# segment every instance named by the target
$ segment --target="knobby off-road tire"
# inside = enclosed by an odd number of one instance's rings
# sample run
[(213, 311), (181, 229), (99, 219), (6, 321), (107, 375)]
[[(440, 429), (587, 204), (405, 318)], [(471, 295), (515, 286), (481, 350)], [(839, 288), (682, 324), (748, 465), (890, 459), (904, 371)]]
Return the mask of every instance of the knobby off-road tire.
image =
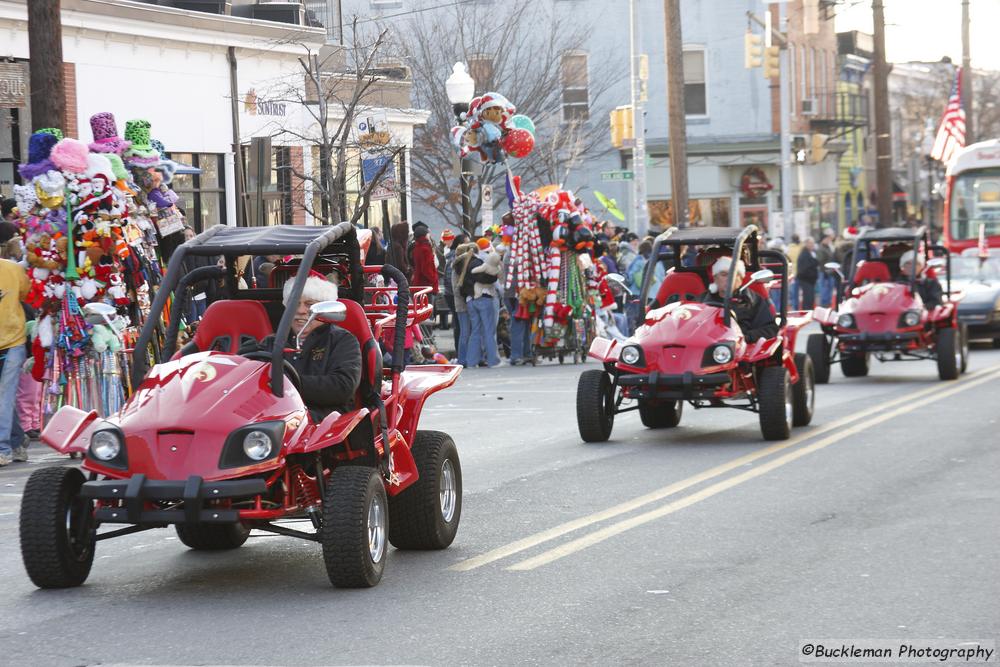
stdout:
[(640, 399), (638, 403), (640, 419), (643, 425), (648, 428), (654, 429), (675, 427), (680, 423), (683, 410), (683, 401), (677, 400), (666, 400)]
[(829, 382), (830, 376), (829, 345), (825, 334), (810, 334), (807, 340), (807, 354), (811, 358), (814, 373), (815, 383), (820, 384), (825, 384)]
[(868, 375), (869, 371), (869, 357), (867, 353), (857, 353), (851, 354), (843, 353), (841, 357), (841, 368), (842, 372), (845, 377), (864, 377)]
[(580, 376), (577, 389), (576, 406), (578, 428), (581, 438), (587, 442), (602, 442), (608, 440), (612, 432), (614, 420), (614, 399), (611, 381), (607, 371), (592, 369), (583, 372)]
[[(79, 586), (87, 579), (94, 559), (95, 540), (91, 532), (93, 503), (80, 498), (79, 493), (85, 479), (80, 469), (69, 467), (52, 467), (35, 471), (28, 479), (23, 493), (20, 514), (20, 542), (22, 558), (29, 577), (35, 585), (41, 588), (62, 588)], [(78, 539), (80, 522), (86, 523), (83, 539)]]
[(783, 366), (769, 366), (763, 368), (758, 377), (757, 393), (760, 425), (763, 437), (767, 440), (783, 440), (789, 438), (793, 414), (793, 406), (792, 387), (790, 383), (788, 373)]
[(241, 523), (233, 524), (209, 524), (191, 525), (177, 524), (175, 527), (178, 538), (183, 544), (193, 550), (213, 551), (234, 549), (243, 545), (249, 537), (250, 529)]
[(815, 394), (815, 382), (813, 361), (808, 354), (796, 353), (795, 360), (799, 381), (792, 386), (793, 404), (793, 426), (805, 426), (810, 423), (814, 412)]
[(959, 377), (962, 364), (960, 357), (962, 344), (956, 328), (944, 328), (937, 331), (936, 349), (938, 373), (941, 380), (954, 380)]
[(359, 588), (375, 586), (382, 577), (388, 553), (388, 505), (384, 484), (375, 468), (361, 466), (341, 466), (334, 470), (329, 481), (322, 515), (322, 523), (319, 533), (326, 570), (332, 585), (342, 588)]
[(389, 542), (398, 549), (431, 550), (448, 548), (454, 540), (460, 521), (462, 502), (462, 473), (457, 449), (451, 437), (443, 432), (418, 430), (411, 448), (419, 476), (417, 481), (399, 494), (388, 499), (389, 515)]

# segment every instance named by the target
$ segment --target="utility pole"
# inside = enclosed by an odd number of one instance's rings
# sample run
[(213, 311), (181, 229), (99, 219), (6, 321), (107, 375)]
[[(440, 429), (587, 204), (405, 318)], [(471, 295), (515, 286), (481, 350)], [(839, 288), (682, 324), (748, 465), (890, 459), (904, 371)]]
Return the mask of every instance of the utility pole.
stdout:
[(682, 41), (680, 0), (664, 0), (664, 9), (666, 29), (666, 61), (668, 78), (667, 85), (669, 136), (669, 150), (671, 181), (671, 193), (675, 224), (682, 229), (688, 225), (688, 190), (686, 136), (686, 123), (684, 103), (683, 45)]
[(66, 129), (66, 106), (63, 68), (60, 0), (31, 0), (27, 3), (28, 26), (31, 115), (32, 130), (47, 127)]
[(632, 151), (633, 157), (632, 161), (633, 179), (632, 183), (635, 229), (636, 235), (643, 237), (648, 234), (649, 228), (648, 210), (646, 196), (646, 165), (644, 116), (644, 110), (646, 95), (642, 69), (639, 62), (641, 57), (637, 52), (639, 29), (637, 0), (629, 0), (630, 20), (630, 72), (634, 143)]
[(872, 0), (874, 31), (874, 90), (876, 149), (876, 169), (879, 227), (892, 226), (892, 159), (888, 91), (888, 75), (885, 50), (885, 28), (883, 0)]
[(970, 0), (962, 0), (962, 47), (963, 51), (962, 70), (962, 88), (960, 92), (965, 116), (965, 145), (975, 143), (974, 124), (974, 78), (971, 64), (970, 43), (970, 15), (969, 8)]
[[(794, 232), (793, 188), (790, 125), (791, 102), (790, 97), (791, 89), (789, 61), (790, 55), (788, 41), (784, 40), (780, 54), (779, 93), (780, 135), (781, 185), (781, 197), (782, 219), (784, 238), (789, 240)], [(778, 3), (778, 30), (783, 35), (787, 35), (788, 29), (787, 24), (786, 3)], [(769, 29), (766, 37), (770, 46), (771, 33)]]

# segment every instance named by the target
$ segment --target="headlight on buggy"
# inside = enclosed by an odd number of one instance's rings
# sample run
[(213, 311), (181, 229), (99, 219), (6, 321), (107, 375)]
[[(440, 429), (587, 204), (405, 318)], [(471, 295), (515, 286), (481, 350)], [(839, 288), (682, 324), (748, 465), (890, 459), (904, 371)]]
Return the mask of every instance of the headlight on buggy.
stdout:
[(916, 327), (920, 322), (920, 313), (916, 311), (911, 310), (903, 313), (900, 319), (900, 322), (903, 327)]
[(838, 317), (837, 322), (837, 327), (844, 329), (855, 329), (855, 320), (852, 314), (843, 314)]
[(252, 430), (245, 434), (243, 441), (243, 449), (246, 456), (254, 461), (261, 461), (267, 458), (271, 454), (273, 446), (271, 438), (266, 432), (258, 430)]
[(623, 348), (620, 355), (620, 361), (626, 365), (635, 366), (639, 365), (642, 358), (642, 353), (641, 348), (635, 345), (630, 345)]
[(101, 430), (95, 432), (91, 438), (91, 452), (94, 458), (100, 461), (105, 462), (111, 461), (118, 457), (121, 451), (121, 442), (117, 434), (110, 430)]
[(732, 361), (733, 353), (730, 347), (726, 345), (718, 345), (712, 349), (712, 359), (718, 364), (726, 364)]

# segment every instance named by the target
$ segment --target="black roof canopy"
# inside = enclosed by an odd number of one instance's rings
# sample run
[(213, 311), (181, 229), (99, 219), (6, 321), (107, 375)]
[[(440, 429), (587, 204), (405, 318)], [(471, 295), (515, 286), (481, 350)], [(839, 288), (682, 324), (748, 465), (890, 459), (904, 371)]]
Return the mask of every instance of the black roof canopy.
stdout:
[(886, 228), (870, 229), (863, 232), (858, 239), (860, 241), (875, 241), (879, 242), (896, 241), (901, 241), (916, 242), (922, 239), (925, 233), (925, 227), (913, 228), (890, 227)]
[[(690, 244), (701, 245), (733, 245), (742, 234), (747, 233), (748, 228), (734, 227), (689, 227), (684, 229), (672, 228), (663, 238), (661, 243), (673, 245), (686, 245)], [(755, 227), (752, 231), (756, 231)]]
[[(183, 244), (184, 254), (205, 256), (226, 255), (302, 254), (309, 243), (337, 229), (340, 225), (328, 226), (281, 225), (260, 227), (233, 227), (219, 224), (209, 229)], [(335, 243), (346, 238), (346, 230), (341, 229), (330, 242)]]

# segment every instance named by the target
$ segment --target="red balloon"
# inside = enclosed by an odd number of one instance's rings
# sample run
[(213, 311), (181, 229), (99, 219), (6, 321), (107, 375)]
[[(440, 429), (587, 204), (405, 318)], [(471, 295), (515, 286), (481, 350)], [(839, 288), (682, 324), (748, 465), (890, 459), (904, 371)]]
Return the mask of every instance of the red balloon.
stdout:
[(522, 158), (528, 155), (533, 149), (535, 142), (534, 137), (527, 129), (517, 128), (509, 131), (503, 138), (501, 142), (502, 148), (511, 156), (517, 158)]

